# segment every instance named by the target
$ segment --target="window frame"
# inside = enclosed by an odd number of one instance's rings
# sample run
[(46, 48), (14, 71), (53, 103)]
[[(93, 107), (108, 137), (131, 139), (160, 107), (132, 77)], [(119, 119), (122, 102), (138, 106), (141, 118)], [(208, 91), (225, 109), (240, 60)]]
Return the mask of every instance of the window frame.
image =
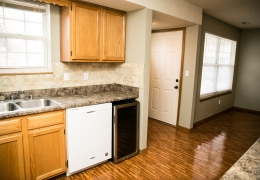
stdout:
[(51, 14), (50, 9), (50, 5), (46, 4), (46, 8), (45, 17), (43, 20), (43, 28), (44, 33), (42, 37), (33, 36), (27, 35), (21, 35), (5, 33), (0, 33), (0, 38), (12, 38), (28, 40), (43, 40), (44, 44), (44, 67), (30, 66), (25, 67), (15, 66), (10, 67), (6, 66), (4, 66), (0, 67), (0, 75), (17, 74), (49, 74), (53, 73), (51, 67), (51, 30), (50, 26), (51, 20), (50, 18)]
[[(238, 45), (238, 41), (233, 39), (222, 36), (209, 32), (205, 31), (204, 35), (203, 54), (202, 64), (201, 73), (200, 91), (198, 92), (201, 93), (203, 68), (204, 65), (213, 66), (232, 66), (233, 68), (232, 82), (231, 89), (227, 90), (217, 91), (201, 95), (201, 94), (200, 95), (200, 102), (201, 102), (218, 97), (225, 95), (231, 94), (233, 90), (234, 80), (235, 69), (236, 65), (237, 49)], [(234, 57), (234, 63), (233, 65), (223, 64), (218, 64), (220, 63), (214, 64), (204, 63), (205, 47), (206, 34), (207, 34), (211, 35), (216, 36), (219, 38), (221, 38), (233, 41), (237, 44), (235, 44)], [(218, 50), (217, 51), (219, 57), (219, 44), (218, 46)], [(216, 87), (216, 82), (218, 81), (215, 81), (215, 85)]]

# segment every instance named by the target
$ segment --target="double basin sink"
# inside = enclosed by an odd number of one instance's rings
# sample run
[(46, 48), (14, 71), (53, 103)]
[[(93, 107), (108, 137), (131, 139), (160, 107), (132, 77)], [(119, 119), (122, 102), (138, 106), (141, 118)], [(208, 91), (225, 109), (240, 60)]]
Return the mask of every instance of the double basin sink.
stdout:
[(4, 113), (11, 112), (19, 110), (35, 108), (46, 107), (51, 106), (60, 105), (62, 104), (58, 102), (51, 99), (29, 99), (31, 100), (26, 100), (7, 102), (0, 102), (0, 113)]

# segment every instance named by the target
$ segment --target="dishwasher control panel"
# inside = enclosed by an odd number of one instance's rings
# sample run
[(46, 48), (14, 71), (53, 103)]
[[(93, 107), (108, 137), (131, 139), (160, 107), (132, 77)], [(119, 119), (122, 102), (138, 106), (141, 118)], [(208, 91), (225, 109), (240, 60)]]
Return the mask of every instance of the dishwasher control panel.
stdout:
[(100, 110), (111, 109), (112, 107), (112, 103), (104, 103), (106, 104), (101, 104), (86, 106), (74, 108), (67, 109), (66, 112), (67, 113), (72, 114), (76, 114), (81, 112), (92, 111), (96, 111)]

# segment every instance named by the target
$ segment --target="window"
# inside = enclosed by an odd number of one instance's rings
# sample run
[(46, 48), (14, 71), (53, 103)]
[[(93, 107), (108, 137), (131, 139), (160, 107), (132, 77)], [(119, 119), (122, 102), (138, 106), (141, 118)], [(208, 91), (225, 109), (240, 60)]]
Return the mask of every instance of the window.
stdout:
[(233, 75), (234, 69), (235, 58), (236, 46), (236, 41), (220, 37), (207, 33), (205, 35), (204, 51), (203, 64), (202, 76), (201, 87), (200, 95), (201, 99), (219, 94), (227, 92), (232, 90)]
[(46, 5), (38, 4), (27, 3), (22, 1), (7, 0), (0, 4), (0, 68), (1, 73), (20, 72), (43, 72), (50, 71), (50, 66), (48, 54), (48, 49), (49, 33), (48, 29), (49, 15), (49, 10)]

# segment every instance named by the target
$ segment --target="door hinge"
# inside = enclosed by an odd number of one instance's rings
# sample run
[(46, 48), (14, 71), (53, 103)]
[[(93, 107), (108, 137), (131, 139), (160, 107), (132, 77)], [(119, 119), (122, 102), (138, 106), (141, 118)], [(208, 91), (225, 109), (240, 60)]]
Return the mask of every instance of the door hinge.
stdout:
[(72, 55), (72, 50), (71, 52), (71, 57)]
[(71, 12), (72, 10), (72, 4), (71, 6)]
[(64, 130), (64, 135), (65, 133), (65, 128)]
[(65, 163), (65, 165), (68, 169), (68, 159)]

